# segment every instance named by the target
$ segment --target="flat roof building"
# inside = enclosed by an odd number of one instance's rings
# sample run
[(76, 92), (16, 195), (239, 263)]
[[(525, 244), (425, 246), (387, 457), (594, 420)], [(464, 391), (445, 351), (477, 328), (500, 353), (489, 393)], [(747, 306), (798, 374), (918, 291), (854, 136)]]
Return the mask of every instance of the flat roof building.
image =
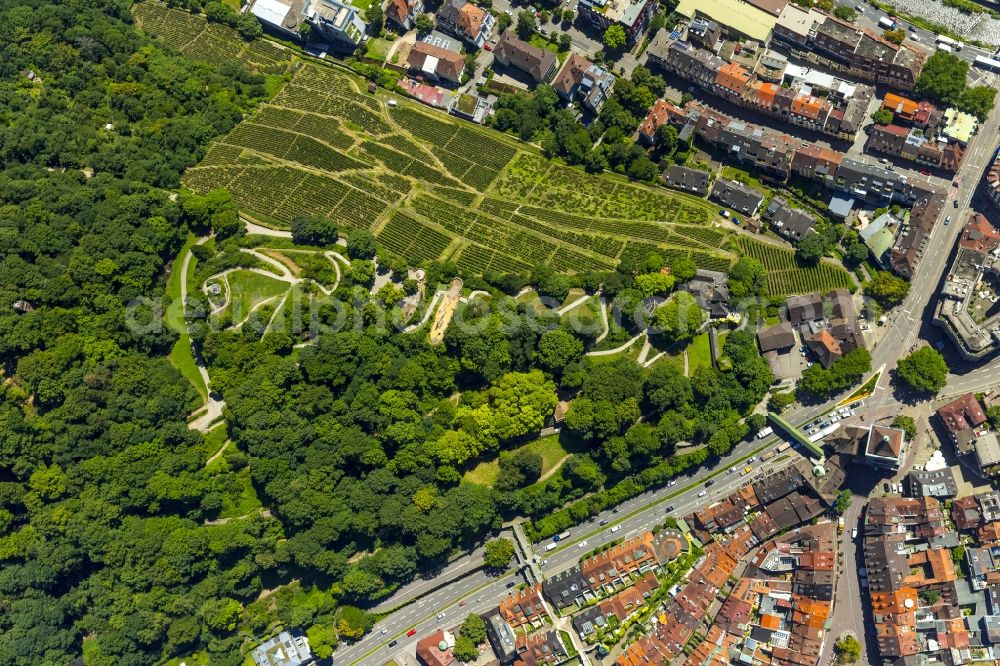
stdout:
[(728, 29), (730, 39), (739, 36), (766, 43), (770, 40), (771, 34), (778, 16), (741, 0), (714, 0), (707, 2), (700, 0), (681, 0), (676, 9), (677, 13), (691, 19), (698, 15), (714, 21)]

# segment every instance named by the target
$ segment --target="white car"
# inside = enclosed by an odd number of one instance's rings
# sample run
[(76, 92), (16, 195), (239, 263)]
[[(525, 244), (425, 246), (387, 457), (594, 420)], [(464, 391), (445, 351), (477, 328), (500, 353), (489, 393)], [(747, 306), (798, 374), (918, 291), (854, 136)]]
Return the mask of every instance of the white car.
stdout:
[(669, 488), (670, 487), (676, 486), (677, 482), (676, 480), (671, 480), (668, 484)]
[(757, 460), (756, 456), (752, 456), (746, 461), (748, 464), (753, 463)]
[(734, 473), (737, 471), (737, 467), (735, 466), (733, 466), (729, 468), (728, 473)]
[(853, 527), (851, 537), (852, 539), (856, 539), (858, 535), (858, 529)]
[(612, 533), (616, 533), (622, 529), (622, 526), (619, 524), (615, 524), (617, 525), (612, 526), (610, 530)]
[(841, 417), (837, 415), (832, 415), (829, 419), (831, 423), (835, 423), (839, 421)]
[(703, 490), (698, 493), (698, 497), (703, 497), (707, 495), (707, 491)]
[(583, 548), (587, 546), (588, 545), (588, 541), (586, 540), (580, 541), (577, 545), (578, 548)]
[(845, 416), (849, 413), (849, 409), (847, 407), (843, 407), (838, 410), (837, 410), (840, 415)]

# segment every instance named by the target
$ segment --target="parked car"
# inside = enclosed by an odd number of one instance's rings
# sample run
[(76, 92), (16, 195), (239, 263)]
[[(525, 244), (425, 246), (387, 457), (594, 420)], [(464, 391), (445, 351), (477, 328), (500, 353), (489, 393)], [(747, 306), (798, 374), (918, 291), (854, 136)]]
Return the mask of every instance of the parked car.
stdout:
[(677, 485), (677, 481), (675, 480), (671, 480), (668, 484), (669, 487), (672, 487)]
[(853, 528), (852, 530), (851, 537), (852, 539), (856, 539), (858, 535), (858, 530), (857, 528)]
[(484, 50), (488, 51), (489, 52), (493, 50), (493, 48), (491, 44), (489, 43), (485, 43), (483, 46)]
[(437, 620), (442, 620), (445, 618), (445, 614), (446, 613), (442, 612), (437, 615)]
[(950, 224), (951, 218), (951, 216), (947, 216), (944, 221), (945, 226), (946, 225)]
[(886, 482), (882, 484), (883, 490), (885, 493), (889, 493), (891, 491), (891, 487), (889, 483), (887, 482)]

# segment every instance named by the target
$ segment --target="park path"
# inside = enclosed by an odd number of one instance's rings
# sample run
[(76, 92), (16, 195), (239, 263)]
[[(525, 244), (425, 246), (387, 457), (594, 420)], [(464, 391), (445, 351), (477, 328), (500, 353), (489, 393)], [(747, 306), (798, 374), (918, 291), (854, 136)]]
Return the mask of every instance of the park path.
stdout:
[(247, 234), (253, 234), (262, 235), (285, 238), (291, 238), (291, 231), (274, 229), (253, 223), (245, 218), (243, 218)]
[[(208, 390), (208, 398), (202, 407), (193, 413), (204, 412), (188, 423), (188, 427), (202, 432), (207, 432), (212, 429), (212, 424), (221, 418), (224, 402), (212, 394), (209, 374), (202, 358), (191, 350), (199, 373)], [(180, 286), (182, 304), (186, 302), (188, 293), (187, 274), (193, 254), (189, 248), (181, 265)], [(212, 236), (206, 236), (197, 239), (195, 244), (200, 245), (209, 240)]]
[(205, 469), (208, 467), (223, 454), (226, 449), (232, 442), (231, 440), (227, 439), (220, 447), (220, 448), (207, 459), (204, 465)]
[(639, 333), (619, 347), (608, 350), (594, 351), (586, 353), (585, 356), (597, 357), (598, 356), (606, 356), (611, 355), (625, 351), (633, 344), (642, 337), (646, 335), (645, 331)]

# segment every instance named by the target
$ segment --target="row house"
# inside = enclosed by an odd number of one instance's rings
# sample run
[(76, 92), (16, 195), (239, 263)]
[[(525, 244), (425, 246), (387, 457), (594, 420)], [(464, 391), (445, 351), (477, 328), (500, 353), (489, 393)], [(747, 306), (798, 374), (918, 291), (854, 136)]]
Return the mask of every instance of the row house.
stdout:
[(861, 80), (870, 81), (896, 89), (907, 91), (912, 90), (923, 66), (923, 56), (907, 46), (896, 45), (865, 29), (833, 17), (828, 16), (817, 27), (812, 48), (842, 65), (840, 69)]
[(675, 73), (682, 78), (691, 82), (707, 91), (714, 93), (719, 71), (727, 64), (725, 60), (706, 50), (699, 49), (690, 44), (678, 41), (671, 41), (666, 50), (665, 57), (659, 61), (651, 55), (651, 62), (658, 64), (668, 71)]
[(536, 583), (535, 585), (519, 590), (500, 600), (499, 607), (499, 614), (508, 625), (515, 629), (526, 625), (536, 627), (540, 626), (547, 613), (542, 598), (542, 584)]
[(923, 128), (929, 125), (936, 114), (936, 109), (928, 100), (917, 102), (893, 93), (888, 93), (883, 97), (882, 109), (890, 111), (894, 114), (896, 121), (902, 121), (917, 128)]
[(869, 134), (868, 148), (874, 151), (891, 155), (954, 173), (959, 170), (964, 152), (959, 143), (951, 143), (926, 136), (923, 131), (917, 128), (906, 128), (899, 125), (892, 124), (884, 126), (873, 125)]

